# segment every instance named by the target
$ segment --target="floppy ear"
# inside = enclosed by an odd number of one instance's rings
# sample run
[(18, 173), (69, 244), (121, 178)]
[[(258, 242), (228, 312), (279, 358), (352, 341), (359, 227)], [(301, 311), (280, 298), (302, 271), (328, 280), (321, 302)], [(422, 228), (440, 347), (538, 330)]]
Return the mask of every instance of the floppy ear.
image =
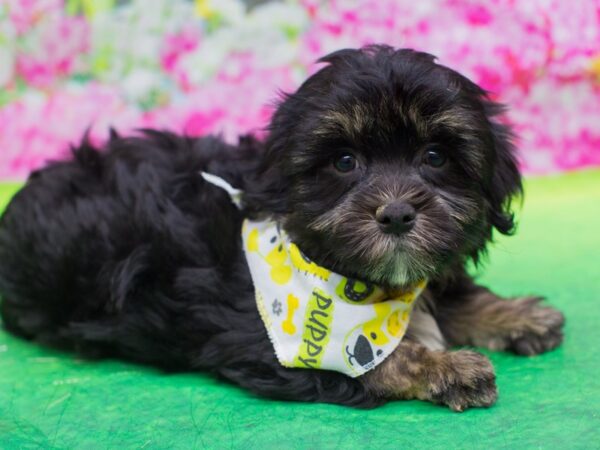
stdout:
[(514, 143), (515, 136), (510, 126), (498, 119), (506, 112), (505, 106), (490, 99), (488, 92), (464, 76), (454, 72), (453, 76), (457, 84), (466, 92), (480, 99), (489, 127), (489, 139), (488, 144), (490, 148), (491, 167), (487, 177), (488, 182), (484, 187), (484, 194), (488, 201), (489, 209), (488, 215), (490, 224), (502, 234), (509, 235), (513, 233), (515, 228), (514, 215), (511, 208), (512, 199), (519, 197), (523, 194), (521, 177), (516, 156), (517, 152)]
[(244, 191), (242, 203), (244, 211), (252, 218), (264, 213), (271, 214), (284, 214), (288, 212), (289, 179), (286, 178), (284, 169), (286, 149), (289, 144), (289, 133), (280, 132), (280, 128), (288, 130), (289, 126), (287, 117), (282, 111), (282, 107), (290, 96), (286, 96), (286, 100), (281, 103), (271, 122), (269, 135), (263, 144), (263, 150), (260, 155), (260, 160), (256, 168), (246, 176), (244, 184)]
[(494, 160), (491, 178), (486, 194), (488, 198), (490, 209), (490, 224), (503, 234), (508, 235), (513, 233), (515, 228), (514, 217), (511, 207), (512, 200), (516, 197), (522, 195), (522, 184), (516, 156), (516, 149), (513, 143), (514, 135), (509, 126), (498, 122), (494, 117), (503, 112), (504, 108), (500, 105), (490, 102), (485, 108), (490, 122), (494, 154)]

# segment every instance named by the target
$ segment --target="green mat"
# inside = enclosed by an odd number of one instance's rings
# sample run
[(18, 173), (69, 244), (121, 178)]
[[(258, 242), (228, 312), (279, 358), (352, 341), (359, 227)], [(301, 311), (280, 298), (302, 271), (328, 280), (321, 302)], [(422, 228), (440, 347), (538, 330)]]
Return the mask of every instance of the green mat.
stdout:
[[(331, 448), (517, 448), (600, 448), (600, 172), (594, 171), (528, 181), (518, 236), (500, 240), (493, 250), (482, 281), (504, 295), (540, 293), (567, 315), (566, 338), (563, 348), (545, 355), (528, 358), (496, 353), (490, 355), (497, 370), (500, 400), (488, 410), (469, 410), (462, 414), (452, 413), (448, 409), (417, 401), (392, 403), (375, 410), (363, 411), (330, 405), (299, 404), (261, 400), (240, 389), (216, 381), (201, 374), (168, 375), (143, 367), (115, 361), (87, 362), (23, 342), (0, 331), (0, 449), (67, 448), (95, 449), (174, 448), (314, 449)], [(16, 188), (11, 185), (2, 191), (0, 208)]]

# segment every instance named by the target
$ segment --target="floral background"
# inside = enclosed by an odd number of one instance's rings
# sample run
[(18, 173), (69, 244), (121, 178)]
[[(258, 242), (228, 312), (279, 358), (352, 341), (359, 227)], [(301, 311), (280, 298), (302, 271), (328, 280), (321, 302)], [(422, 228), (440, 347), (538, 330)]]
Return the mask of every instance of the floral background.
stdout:
[(22, 179), (33, 168), (61, 155), (88, 129), (95, 140), (105, 139), (110, 125), (125, 133), (140, 127), (166, 128), (192, 135), (219, 133), (233, 141), (239, 133), (252, 132), (260, 135), (271, 114), (278, 92), (293, 90), (314, 69), (316, 58), (333, 50), (378, 42), (420, 49), (437, 55), (441, 62), (466, 74), (512, 108), (507, 116), (519, 133), (522, 165), (528, 173), (544, 173), (600, 165), (600, 0), (332, 0), (263, 1), (215, 0), (0, 0), (0, 179)]

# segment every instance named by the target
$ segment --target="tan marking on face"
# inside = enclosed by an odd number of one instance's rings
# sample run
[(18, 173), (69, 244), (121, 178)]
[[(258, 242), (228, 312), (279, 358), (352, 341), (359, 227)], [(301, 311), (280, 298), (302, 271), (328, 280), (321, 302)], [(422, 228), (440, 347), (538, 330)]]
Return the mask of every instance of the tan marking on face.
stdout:
[(320, 135), (328, 134), (336, 130), (344, 133), (349, 136), (357, 136), (363, 133), (372, 125), (373, 119), (366, 108), (361, 103), (355, 103), (343, 110), (330, 110), (323, 115), (323, 126), (315, 130), (315, 134)]

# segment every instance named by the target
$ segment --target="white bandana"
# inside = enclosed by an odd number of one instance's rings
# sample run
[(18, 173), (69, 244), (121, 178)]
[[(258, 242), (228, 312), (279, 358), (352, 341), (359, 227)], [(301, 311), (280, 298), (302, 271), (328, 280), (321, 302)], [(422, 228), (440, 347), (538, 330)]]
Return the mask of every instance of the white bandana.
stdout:
[[(407, 329), (413, 304), (427, 284), (424, 280), (400, 290), (387, 292), (372, 284), (344, 277), (319, 266), (307, 258), (274, 221), (245, 221), (242, 228), (243, 246), (255, 290), (257, 306), (280, 363), (285, 367), (322, 369), (340, 372), (352, 377), (360, 376), (382, 362), (400, 343)], [(220, 178), (203, 172), (202, 176), (209, 182), (227, 191), (235, 204), (239, 206), (241, 192)]]
[(347, 278), (319, 266), (307, 258), (276, 223), (271, 221), (256, 222), (245, 220), (242, 232), (245, 253), (256, 292), (257, 306), (275, 350), (279, 362), (285, 367), (324, 369), (340, 372), (352, 377), (357, 377), (374, 368), (393, 352), (403, 338), (409, 321), (413, 303), (427, 284), (422, 281), (401, 291), (387, 293), (375, 285)]

